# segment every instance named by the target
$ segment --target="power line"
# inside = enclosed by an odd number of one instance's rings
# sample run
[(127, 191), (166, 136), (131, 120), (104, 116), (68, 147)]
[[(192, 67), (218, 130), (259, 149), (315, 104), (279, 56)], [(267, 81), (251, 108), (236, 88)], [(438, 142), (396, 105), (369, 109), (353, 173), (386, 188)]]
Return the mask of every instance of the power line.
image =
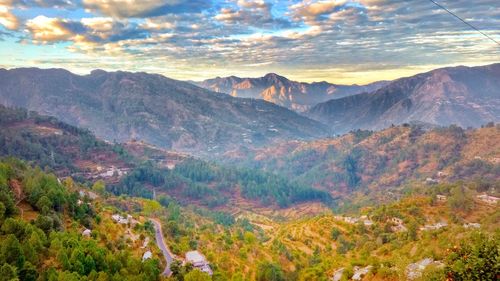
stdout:
[(499, 45), (500, 45), (500, 42), (497, 41), (493, 38), (480, 30), (473, 25), (469, 23), (454, 13), (449, 10), (445, 7), (438, 3), (433, 0), (428, 0), (440, 8), (444, 10), (471, 28), (475, 30), (493, 42)]

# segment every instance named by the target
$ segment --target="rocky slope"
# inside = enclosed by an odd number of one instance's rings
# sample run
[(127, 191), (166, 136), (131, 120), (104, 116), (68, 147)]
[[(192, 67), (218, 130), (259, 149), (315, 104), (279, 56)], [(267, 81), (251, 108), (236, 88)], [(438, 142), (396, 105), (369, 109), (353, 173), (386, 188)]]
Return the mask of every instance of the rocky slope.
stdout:
[(229, 94), (235, 97), (240, 97), (262, 99), (300, 112), (304, 111), (317, 104), (331, 99), (335, 99), (365, 92), (369, 92), (379, 88), (389, 82), (383, 81), (374, 83), (363, 86), (355, 85), (337, 85), (324, 82), (305, 83), (293, 81), (273, 73), (271, 73), (259, 78), (241, 78), (234, 76), (210, 79), (200, 82), (195, 82), (195, 84), (204, 88), (217, 92)]
[(477, 67), (455, 67), (439, 69), (409, 77), (399, 79), (373, 92), (361, 94), (333, 100), (317, 105), (307, 112), (308, 116), (329, 124), (337, 134), (353, 129), (378, 129), (385, 128), (391, 125), (412, 122), (420, 122), (438, 125), (446, 125), (455, 124), (465, 127), (471, 126), (477, 127), (490, 121), (498, 122), (500, 118), (500, 64)]
[(62, 69), (52, 69), (22, 68), (9, 70), (0, 69), (0, 103), (9, 106), (26, 108), (47, 115), (54, 116), (72, 125), (90, 129), (98, 136), (107, 140), (124, 142), (133, 139), (143, 140), (160, 147), (192, 152), (213, 152), (219, 149), (244, 145), (256, 146), (290, 138), (309, 138), (325, 135), (326, 129), (322, 124), (299, 115), (289, 110), (261, 100), (239, 99), (225, 95), (215, 95), (211, 92), (188, 83), (170, 79), (160, 75), (141, 73), (93, 71), (90, 75), (79, 76)]

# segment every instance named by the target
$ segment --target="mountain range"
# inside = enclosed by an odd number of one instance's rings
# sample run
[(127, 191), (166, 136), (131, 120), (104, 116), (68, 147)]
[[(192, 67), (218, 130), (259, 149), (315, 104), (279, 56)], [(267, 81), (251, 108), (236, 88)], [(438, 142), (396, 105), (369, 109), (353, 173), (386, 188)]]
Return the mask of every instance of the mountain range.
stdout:
[(319, 103), (352, 95), (375, 90), (389, 83), (388, 81), (382, 81), (362, 86), (356, 85), (338, 85), (329, 83), (324, 81), (320, 82), (308, 83), (292, 81), (274, 73), (270, 73), (262, 77), (256, 78), (242, 78), (234, 76), (215, 78), (193, 83), (199, 86), (216, 92), (228, 94), (235, 97), (262, 99), (288, 108), (300, 112), (302, 112)]
[(354, 129), (368, 129), (375, 130), (388, 127), (392, 124), (398, 124), (416, 122), (442, 126), (454, 124), (464, 127), (478, 127), (490, 121), (496, 122), (500, 121), (500, 63), (485, 66), (473, 67), (460, 66), (438, 69), (410, 77), (398, 79), (375, 91), (328, 101), (317, 105), (307, 111), (306, 115), (331, 126), (335, 133), (342, 133)]
[(35, 111), (45, 115), (53, 116), (71, 125), (89, 129), (105, 140), (123, 142), (133, 139), (142, 140), (160, 147), (174, 149), (187, 152), (205, 152), (245, 145), (263, 145), (277, 140), (301, 138), (316, 138), (326, 135), (327, 130), (324, 125), (287, 109), (262, 100), (242, 99), (217, 94), (189, 83), (170, 79), (160, 75), (143, 73), (94, 71), (87, 75), (77, 75), (62, 69), (19, 68), (10, 70), (0, 69), (0, 103), (12, 107), (20, 107)]

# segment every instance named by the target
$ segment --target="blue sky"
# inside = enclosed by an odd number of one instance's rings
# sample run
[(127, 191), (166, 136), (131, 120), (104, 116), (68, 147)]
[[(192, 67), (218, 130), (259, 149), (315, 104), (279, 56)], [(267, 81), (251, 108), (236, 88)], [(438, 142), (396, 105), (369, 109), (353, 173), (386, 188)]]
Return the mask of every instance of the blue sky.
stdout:
[[(0, 0), (0, 67), (8, 68), (34, 66), (45, 68), (60, 67), (79, 73), (87, 73), (94, 69), (141, 71), (160, 73), (172, 78), (197, 80), (219, 76), (234, 75), (248, 77), (261, 76), (269, 72), (276, 72), (299, 81), (327, 81), (346, 84), (357, 83), (361, 84), (384, 79), (393, 79), (444, 66), (460, 65), (477, 65), (500, 62), (500, 47), (438, 8), (427, 0), (404, 1), (400, 0), (277, 0), (273, 1), (217, 0)], [(436, 0), (500, 42), (500, 1), (496, 0)]]

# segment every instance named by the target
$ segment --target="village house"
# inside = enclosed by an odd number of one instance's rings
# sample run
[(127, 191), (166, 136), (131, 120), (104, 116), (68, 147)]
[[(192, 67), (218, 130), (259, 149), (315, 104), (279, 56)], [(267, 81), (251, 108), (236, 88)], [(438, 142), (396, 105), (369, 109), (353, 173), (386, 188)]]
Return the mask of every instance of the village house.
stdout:
[(90, 237), (92, 232), (90, 229), (86, 229), (82, 232), (82, 236), (85, 237)]
[(420, 230), (426, 231), (427, 230), (437, 230), (445, 227), (449, 225), (445, 222), (441, 222), (431, 225), (425, 225), (425, 226), (420, 228)]
[(482, 195), (477, 195), (477, 198), (482, 201), (488, 204), (492, 204), (493, 205), (497, 204), (500, 200), (500, 198), (494, 196), (490, 196), (486, 194), (480, 194)]
[(142, 260), (143, 262), (147, 260), (152, 258), (152, 252), (150, 251), (146, 251), (143, 255)]
[(439, 183), (439, 181), (435, 179), (431, 178), (426, 178), (425, 182), (430, 185), (437, 184)]
[(403, 224), (403, 220), (399, 218), (395, 217), (392, 217), (390, 220), (391, 222), (397, 225), (401, 225)]
[(464, 223), (463, 226), (465, 228), (479, 228), (482, 226), (478, 223)]
[(127, 218), (126, 218), (119, 214), (115, 214), (110, 217), (117, 223), (122, 224), (127, 224), (129, 223), (128, 216), (127, 214)]
[(370, 272), (373, 267), (373, 266), (370, 265), (365, 267), (360, 267), (356, 266), (353, 268), (354, 272), (352, 278), (352, 280), (362, 280), (364, 276), (365, 276)]
[(438, 195), (440, 194), (436, 195), (436, 198), (438, 202), (446, 202), (447, 200), (447, 196), (443, 195)]
[(187, 263), (191, 263), (193, 266), (195, 268), (210, 275), (214, 274), (213, 273), (208, 261), (206, 259), (201, 253), (195, 250), (196, 251), (190, 251), (186, 253), (185, 258), (185, 262)]

